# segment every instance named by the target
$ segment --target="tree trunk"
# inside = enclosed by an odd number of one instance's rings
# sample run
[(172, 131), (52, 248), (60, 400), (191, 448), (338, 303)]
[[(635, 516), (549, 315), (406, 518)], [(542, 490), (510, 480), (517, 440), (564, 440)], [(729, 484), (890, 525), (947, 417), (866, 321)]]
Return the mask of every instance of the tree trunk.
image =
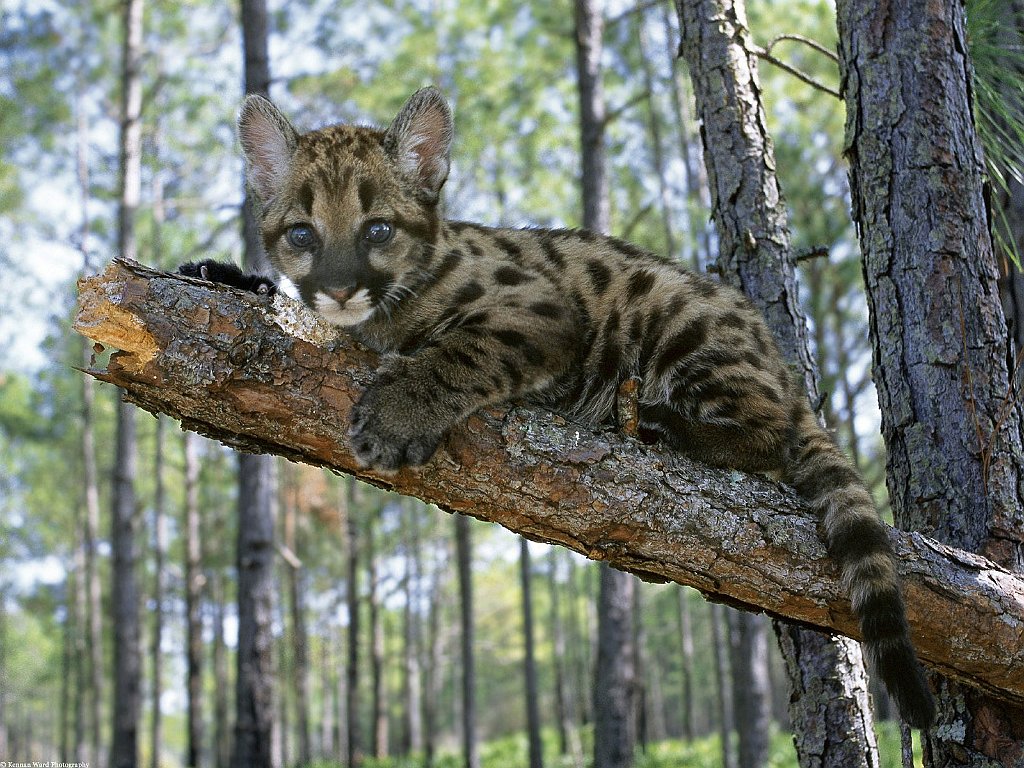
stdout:
[[(205, 578), (202, 572), (199, 497), (199, 436), (186, 430), (183, 441), (185, 493), (185, 589), (186, 611), (186, 651), (187, 727), (186, 766), (197, 768), (202, 764), (203, 722), (203, 693), (202, 678), (203, 646), (201, 604)], [(220, 637), (221, 630), (220, 626), (214, 626), (215, 636)], [(218, 678), (217, 690), (222, 690), (223, 681)]]
[(215, 688), (214, 705), (214, 756), (216, 768), (229, 768), (233, 751), (232, 732), (229, 722), (229, 679), (225, 633), (226, 600), (223, 575), (218, 572), (213, 575), (211, 587), (211, 596), (213, 604), (213, 668)]
[(272, 633), (275, 584), (273, 579), (274, 531), (273, 489), (270, 476), (263, 466), (269, 458), (248, 454), (239, 454), (238, 540), (237, 547), (238, 630), (235, 734), (232, 758), (232, 768), (275, 768), (278, 764), (278, 746), (274, 729), (274, 646)]
[(690, 601), (690, 592), (685, 589), (679, 589), (677, 597), (679, 632), (681, 645), (682, 663), (682, 730), (683, 740), (688, 742), (693, 740), (696, 734), (695, 713), (693, 694), (694, 656), (694, 645)]
[[(615, 601), (633, 601), (635, 591), (630, 575), (604, 567), (602, 571), (598, 618), (598, 663), (595, 669), (594, 697), (595, 711), (595, 768), (627, 768), (632, 765), (635, 737), (633, 698), (635, 679), (632, 639), (632, 603), (622, 604)], [(610, 210), (605, 149), (606, 110), (603, 91), (601, 65), (603, 45), (603, 10), (595, 0), (575, 0), (575, 30), (580, 120), (581, 183), (584, 228), (607, 234), (610, 230)], [(610, 624), (617, 621), (625, 622), (620, 626)]]
[(738, 726), (738, 768), (761, 768), (767, 764), (770, 716), (770, 695), (767, 663), (767, 620), (764, 616), (743, 612), (731, 612), (729, 616), (734, 719)]
[(298, 491), (294, 467), (287, 467), (289, 478), (285, 491), (286, 497), (284, 527), (284, 546), (293, 559), (286, 559), (286, 574), (291, 612), (292, 642), (292, 668), (290, 677), (294, 686), (296, 725), (298, 740), (298, 761), (301, 766), (308, 766), (312, 761), (309, 708), (310, 701), (309, 688), (309, 656), (305, 609), (304, 569), (298, 554), (299, 550), (297, 533)]
[(162, 644), (164, 621), (163, 605), (166, 588), (165, 564), (167, 547), (167, 526), (165, 506), (166, 499), (163, 479), (164, 465), (164, 420), (158, 417), (155, 430), (154, 475), (153, 526), (153, 621), (150, 651), (152, 675), (150, 691), (151, 727), (150, 740), (150, 768), (159, 768), (162, 742), (161, 700), (163, 690), (162, 683)]
[[(138, 526), (134, 485), (136, 442), (134, 407), (126, 402), (123, 391), (119, 391), (111, 521), (112, 579), (111, 601), (114, 621), (114, 692), (110, 765), (114, 768), (135, 767), (139, 758), (137, 744), (141, 678), (139, 596), (136, 569), (136, 530)], [(122, 20), (123, 38), (120, 156), (120, 197), (118, 221), (118, 251), (122, 258), (134, 259), (136, 255), (135, 220), (139, 204), (141, 185), (141, 65), (143, 26), (143, 0), (128, 0), (124, 3)]]
[(359, 639), (360, 635), (359, 584), (360, 547), (356, 515), (356, 483), (351, 479), (346, 482), (346, 510), (345, 529), (346, 533), (347, 575), (346, 593), (348, 620), (346, 679), (346, 748), (345, 752), (348, 766), (356, 766), (362, 746), (359, 724)]
[[(812, 405), (818, 401), (817, 369), (809, 351), (806, 321), (797, 299), (797, 285), (784, 204), (774, 171), (774, 157), (759, 94), (756, 59), (749, 43), (743, 0), (707, 0), (690, 4), (677, 1), (682, 34), (682, 50), (689, 64), (705, 138), (705, 158), (712, 189), (712, 212), (720, 238), (719, 269), (723, 279), (744, 291), (762, 311), (787, 361), (802, 375)], [(802, 768), (829, 764), (839, 758), (831, 756), (827, 744), (842, 745), (845, 765), (877, 766), (877, 754), (867, 693), (867, 680), (858, 646), (807, 635), (814, 630), (789, 625), (775, 627), (783, 650), (801, 648), (800, 655), (786, 659), (791, 688), (790, 714), (795, 734), (815, 734), (820, 738), (812, 746), (802, 735), (796, 739)]]
[(403, 529), (406, 533), (405, 582), (405, 599), (403, 608), (404, 696), (404, 721), (402, 754), (421, 753), (423, 748), (422, 710), (423, 706), (420, 655), (422, 651), (420, 615), (420, 589), (422, 573), (421, 545), (419, 532), (420, 518), (420, 507), (410, 499), (402, 503)]
[[(238, 535), (238, 606), (239, 636), (237, 661), (235, 737), (231, 764), (237, 768), (277, 765), (280, 760), (274, 727), (273, 595), (275, 590), (273, 580), (274, 524), (272, 466), (270, 457), (244, 454), (239, 456)], [(241, 19), (243, 39), (245, 92), (268, 95), (270, 78), (267, 50), (267, 12), (265, 0), (242, 0)], [(243, 206), (244, 266), (255, 271), (266, 263), (248, 201)]]
[(520, 571), (523, 614), (525, 698), (527, 717), (527, 729), (529, 752), (529, 768), (542, 768), (543, 762), (539, 705), (539, 696), (535, 658), (532, 594), (531, 584), (532, 578), (528, 541), (520, 536)]
[(633, 643), (633, 606), (636, 582), (633, 577), (602, 563), (600, 593), (598, 607), (598, 646), (594, 693), (594, 768), (620, 768), (633, 765), (636, 736), (635, 681), (635, 649)]
[[(552, 643), (552, 657), (556, 717), (559, 740), (559, 754), (571, 756), (574, 765), (578, 767), (583, 765), (582, 747), (579, 736), (575, 702), (577, 697), (571, 660), (567, 655), (566, 628), (561, 605), (561, 594), (563, 587), (559, 584), (557, 575), (560, 552), (557, 548), (551, 548), (548, 558), (550, 625), (550, 635)], [(567, 582), (572, 579), (572, 571), (570, 566)]]
[[(82, 565), (78, 582), (79, 618), (79, 653), (78, 670), (81, 677), (77, 690), (75, 728), (89, 732), (76, 737), (75, 761), (100, 763), (100, 753), (103, 689), (102, 663), (103, 659), (101, 589), (96, 560), (96, 545), (99, 529), (100, 507), (94, 433), (94, 415), (95, 385), (91, 377), (83, 376), (81, 415), (82, 422), (81, 443), (83, 473)], [(80, 81), (76, 99), (77, 125), (76, 166), (81, 218), (79, 245), (82, 256), (82, 275), (92, 274), (90, 252), (90, 186), (88, 156), (88, 123), (82, 101), (83, 85)], [(91, 365), (93, 351), (87, 339), (82, 339), (81, 358), (84, 367)]]
[(460, 600), (462, 695), (462, 731), (464, 764), (465, 768), (480, 768), (479, 744), (476, 731), (476, 721), (474, 631), (474, 619), (472, 579), (472, 557), (470, 523), (468, 518), (458, 514), (455, 518), (455, 538)]
[[(884, 8), (845, 0), (837, 3), (842, 84), (847, 106), (846, 143), (854, 217), (860, 234), (868, 296), (876, 378), (887, 450), (887, 483), (896, 524), (966, 549), (981, 552), (1016, 572), (1022, 569), (1024, 519), (1020, 405), (1012, 393), (1007, 362), (1008, 341), (997, 289), (998, 272), (992, 252), (983, 162), (972, 119), (972, 89), (962, 3), (917, 0)], [(1014, 765), (1024, 759), (1024, 708), (1002, 705), (977, 691), (934, 677), (939, 699), (939, 722), (923, 736), (926, 765)]]
[(717, 696), (716, 700), (717, 722), (722, 751), (722, 768), (736, 768), (736, 756), (732, 741), (734, 726), (733, 688), (729, 665), (730, 632), (725, 610), (720, 604), (710, 603), (709, 608), (713, 647)]
[(111, 573), (112, 581), (111, 597), (114, 627), (114, 712), (111, 757), (111, 768), (136, 767), (138, 756), (137, 736), (140, 698), (140, 657), (139, 594), (135, 570), (136, 558), (135, 536), (138, 526), (134, 488), (136, 452), (135, 411), (123, 398), (123, 391), (119, 391), (111, 537), (112, 565)]
[(378, 510), (377, 514), (367, 522), (367, 572), (369, 587), (368, 598), (371, 644), (371, 669), (372, 753), (378, 759), (386, 758), (388, 753), (388, 718), (384, 676), (385, 658), (385, 643), (381, 589), (380, 565), (377, 550), (377, 521), (382, 510)]

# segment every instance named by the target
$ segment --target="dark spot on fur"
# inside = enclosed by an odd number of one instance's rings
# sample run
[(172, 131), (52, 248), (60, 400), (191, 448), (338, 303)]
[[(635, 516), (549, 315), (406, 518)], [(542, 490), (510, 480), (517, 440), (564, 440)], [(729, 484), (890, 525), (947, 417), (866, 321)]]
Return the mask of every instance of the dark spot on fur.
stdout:
[(656, 375), (660, 377), (682, 360), (696, 350), (707, 340), (707, 329), (703, 319), (697, 318), (670, 338), (663, 349), (656, 363)]
[(493, 331), (493, 335), (498, 341), (506, 346), (513, 347), (521, 346), (526, 343), (526, 338), (524, 334), (518, 331), (509, 329), (501, 329)]
[(298, 200), (300, 204), (307, 216), (312, 216), (313, 200), (313, 191), (311, 187), (308, 183), (303, 183), (298, 192)]
[(597, 259), (588, 259), (586, 267), (595, 291), (601, 295), (608, 287), (611, 280), (611, 273), (608, 267), (604, 263)]
[(484, 290), (478, 281), (473, 280), (461, 287), (453, 298), (453, 303), (460, 305), (468, 304), (478, 299), (484, 295)]
[(527, 307), (530, 311), (539, 316), (554, 319), (559, 318), (562, 314), (562, 308), (556, 303), (548, 301), (533, 302)]
[(655, 275), (648, 270), (642, 269), (633, 273), (630, 277), (627, 289), (627, 300), (632, 301), (644, 296), (651, 290), (655, 282)]
[(529, 275), (513, 267), (503, 266), (497, 269), (494, 273), (494, 278), (499, 284), (511, 286), (518, 285), (531, 279)]
[(522, 251), (519, 245), (509, 238), (501, 235), (494, 235), (493, 237), (496, 244), (507, 253), (511, 260), (519, 264), (522, 260)]
[(358, 195), (361, 207), (364, 213), (370, 211), (377, 194), (377, 190), (376, 185), (370, 180), (364, 179), (359, 182), (358, 189)]
[(565, 268), (565, 259), (550, 237), (545, 237), (541, 239), (541, 247), (545, 257), (550, 263), (560, 269)]
[(718, 324), (724, 327), (732, 328), (740, 330), (744, 330), (747, 326), (747, 321), (737, 312), (731, 311), (721, 315), (718, 319)]

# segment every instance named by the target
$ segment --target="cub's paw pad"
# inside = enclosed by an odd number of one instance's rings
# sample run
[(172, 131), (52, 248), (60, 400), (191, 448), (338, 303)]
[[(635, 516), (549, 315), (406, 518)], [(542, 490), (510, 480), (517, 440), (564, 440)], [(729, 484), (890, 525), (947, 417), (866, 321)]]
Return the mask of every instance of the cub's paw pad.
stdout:
[(259, 274), (247, 274), (233, 264), (218, 262), (214, 260), (206, 260), (198, 262), (190, 262), (182, 265), (176, 270), (179, 274), (233, 287), (260, 295), (273, 296), (277, 291), (277, 284), (271, 279)]

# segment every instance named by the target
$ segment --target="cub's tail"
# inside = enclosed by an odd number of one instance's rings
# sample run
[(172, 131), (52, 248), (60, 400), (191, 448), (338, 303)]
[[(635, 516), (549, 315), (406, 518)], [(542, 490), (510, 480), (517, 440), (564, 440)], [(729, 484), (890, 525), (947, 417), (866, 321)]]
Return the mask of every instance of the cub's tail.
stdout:
[(860, 621), (864, 644), (869, 658), (895, 701), (903, 718), (913, 727), (924, 728), (934, 721), (935, 705), (911, 642), (892, 549), (871, 497), (851, 463), (816, 421), (808, 406), (798, 420), (798, 432), (788, 457), (783, 479), (795, 488), (817, 513), (830, 556), (837, 561), (855, 613)]

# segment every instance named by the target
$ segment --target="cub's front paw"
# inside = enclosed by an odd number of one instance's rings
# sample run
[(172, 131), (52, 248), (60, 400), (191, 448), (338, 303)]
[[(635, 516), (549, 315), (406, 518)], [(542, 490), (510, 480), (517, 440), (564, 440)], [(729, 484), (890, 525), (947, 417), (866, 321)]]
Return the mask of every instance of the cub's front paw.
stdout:
[(352, 450), (356, 458), (362, 465), (384, 470), (396, 470), (404, 466), (418, 466), (427, 462), (435, 452), (443, 437), (444, 431), (438, 429), (423, 418), (422, 408), (417, 409), (414, 399), (401, 391), (401, 387), (373, 385), (369, 388), (352, 410), (349, 433)]
[(192, 262), (181, 265), (177, 270), (178, 274), (227, 285), (261, 295), (273, 296), (277, 291), (277, 284), (272, 280), (262, 275), (245, 273), (234, 264), (218, 262), (211, 259), (198, 262)]

